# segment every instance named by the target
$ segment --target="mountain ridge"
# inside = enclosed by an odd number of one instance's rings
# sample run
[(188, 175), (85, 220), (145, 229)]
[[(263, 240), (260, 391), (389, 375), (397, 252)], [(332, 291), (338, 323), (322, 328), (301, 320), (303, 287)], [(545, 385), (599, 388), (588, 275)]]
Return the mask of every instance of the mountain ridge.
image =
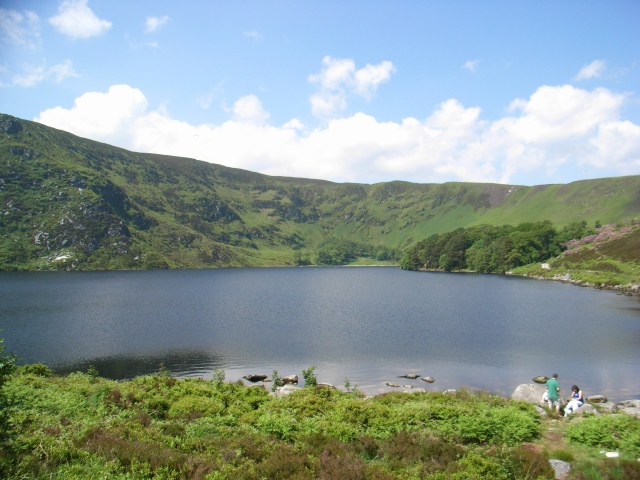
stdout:
[(0, 115), (0, 270), (183, 268), (280, 266), (310, 263), (324, 249), (347, 251), (349, 263), (360, 257), (396, 264), (404, 248), (430, 235), (481, 224), (499, 225), (548, 220), (559, 226), (578, 221), (613, 223), (640, 218), (640, 175), (532, 186), (456, 182), (421, 184), (398, 180), (373, 184), (339, 183), (318, 179), (272, 176), (183, 157), (133, 152), (8, 115)]

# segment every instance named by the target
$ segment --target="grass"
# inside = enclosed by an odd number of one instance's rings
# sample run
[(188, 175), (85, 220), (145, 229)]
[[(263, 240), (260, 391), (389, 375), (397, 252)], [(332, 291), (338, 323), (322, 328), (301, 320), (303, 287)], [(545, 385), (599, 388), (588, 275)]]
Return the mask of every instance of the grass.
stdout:
[[(633, 457), (639, 454), (640, 419), (610, 416), (570, 420), (539, 417), (533, 406), (486, 393), (461, 390), (454, 394), (393, 392), (365, 399), (358, 391), (348, 392), (319, 387), (303, 388), (288, 396), (272, 397), (264, 388), (224, 382), (221, 372), (212, 380), (172, 378), (167, 371), (119, 382), (80, 372), (61, 377), (53, 376), (45, 366), (25, 366), (9, 378), (2, 390), (2, 398), (8, 400), (8, 438), (0, 452), (0, 473), (6, 478), (84, 478), (305, 479), (379, 479), (554, 478), (548, 458), (559, 458), (572, 463), (572, 478), (624, 478), (615, 472), (636, 476), (640, 470)], [(617, 444), (622, 458), (604, 460), (597, 450), (617, 436), (624, 431), (626, 440)]]

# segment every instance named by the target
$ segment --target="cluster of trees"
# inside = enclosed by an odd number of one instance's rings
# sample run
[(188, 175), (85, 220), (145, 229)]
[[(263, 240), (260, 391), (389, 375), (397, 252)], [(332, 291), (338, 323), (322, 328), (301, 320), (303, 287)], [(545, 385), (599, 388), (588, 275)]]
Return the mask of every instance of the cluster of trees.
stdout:
[(417, 243), (405, 251), (400, 263), (401, 268), (407, 270), (417, 270), (421, 269), (450, 271), (469, 270), (479, 272), (491, 272), (502, 273), (516, 267), (546, 260), (561, 253), (570, 239), (581, 238), (594, 232), (584, 221), (572, 223), (559, 230), (549, 221), (523, 223), (517, 226), (499, 226), (483, 225), (464, 229), (460, 228), (452, 232), (434, 235)]
[[(318, 246), (315, 256), (315, 264), (328, 266), (335, 265), (346, 265), (356, 260), (361, 257), (374, 259), (380, 261), (395, 260), (399, 260), (401, 256), (401, 252), (396, 249), (391, 249), (384, 246), (374, 246), (353, 241), (337, 239), (332, 238), (326, 240)], [(310, 254), (305, 252), (296, 251), (294, 255), (294, 260), (297, 265), (309, 265), (313, 263)]]

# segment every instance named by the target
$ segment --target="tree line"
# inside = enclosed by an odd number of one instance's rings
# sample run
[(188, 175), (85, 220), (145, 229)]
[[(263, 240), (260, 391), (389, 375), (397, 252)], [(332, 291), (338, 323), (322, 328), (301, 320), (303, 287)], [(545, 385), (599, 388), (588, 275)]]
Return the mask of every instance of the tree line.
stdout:
[(354, 241), (331, 238), (324, 241), (318, 246), (313, 259), (308, 252), (295, 251), (294, 256), (294, 262), (300, 266), (312, 264), (314, 259), (316, 265), (322, 265), (326, 266), (337, 265), (346, 265), (362, 257), (374, 259), (378, 261), (399, 260), (402, 254), (400, 250), (383, 246), (375, 246)]
[(516, 226), (505, 225), (501, 226), (483, 225), (467, 228), (460, 228), (451, 232), (433, 235), (417, 243), (405, 250), (400, 263), (401, 268), (407, 270), (416, 270), (425, 269), (430, 270), (453, 271), (467, 270), (486, 273), (503, 273), (516, 267), (543, 261), (560, 254), (569, 240), (579, 238), (594, 233), (594, 229), (587, 226), (585, 221), (572, 223), (559, 230), (549, 221), (523, 223)]

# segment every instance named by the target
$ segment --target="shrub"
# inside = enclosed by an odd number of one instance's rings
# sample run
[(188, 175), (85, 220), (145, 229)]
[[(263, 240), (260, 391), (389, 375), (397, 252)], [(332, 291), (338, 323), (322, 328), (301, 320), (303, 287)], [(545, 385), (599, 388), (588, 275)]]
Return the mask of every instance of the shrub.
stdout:
[(45, 377), (50, 377), (54, 375), (51, 369), (45, 365), (40, 363), (30, 364), (25, 365), (20, 368), (20, 372), (24, 374), (30, 374)]
[(640, 419), (634, 417), (629, 415), (609, 415), (597, 417), (588, 417), (583, 419), (579, 422), (571, 423), (567, 430), (566, 436), (569, 441), (587, 445), (594, 447), (600, 447), (615, 450), (621, 450), (636, 455), (640, 455)]
[(303, 368), (302, 373), (304, 379), (305, 385), (305, 386), (312, 387), (318, 386), (317, 385), (317, 377), (314, 371), (316, 367), (312, 366), (305, 370)]

